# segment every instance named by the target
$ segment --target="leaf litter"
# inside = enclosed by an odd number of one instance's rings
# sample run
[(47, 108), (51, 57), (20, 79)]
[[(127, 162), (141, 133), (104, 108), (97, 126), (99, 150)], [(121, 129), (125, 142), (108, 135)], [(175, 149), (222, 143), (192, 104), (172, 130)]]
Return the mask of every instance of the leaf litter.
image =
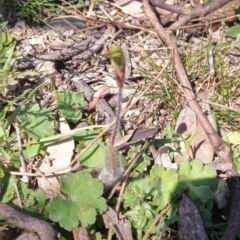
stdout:
[[(9, 29), (10, 33), (18, 39), (18, 50), (21, 56), (18, 60), (19, 69), (32, 68), (40, 75), (32, 76), (33, 82), (28, 79), (20, 83), (21, 87), (16, 91), (11, 90), (9, 96), (19, 96), (25, 89), (50, 79), (52, 86), (45, 87), (35, 95), (35, 100), (51, 108), (53, 114), (60, 126), (59, 130), (51, 121), (52, 128), (42, 127), (40, 118), (31, 120), (30, 114), (37, 115), (26, 107), (29, 117), (19, 116), (23, 124), (29, 124), (25, 131), (27, 141), (34, 139), (38, 141), (45, 137), (60, 133), (63, 126), (59, 114), (69, 121), (64, 124), (67, 130), (74, 129), (83, 120), (85, 125), (107, 124), (113, 121), (116, 102), (113, 97), (116, 93), (116, 86), (112, 87), (114, 81), (112, 68), (109, 63), (106, 54), (108, 48), (113, 45), (123, 46), (128, 63), (126, 82), (123, 90), (124, 96), (122, 105), (123, 109), (130, 105), (158, 73), (170, 57), (169, 49), (163, 47), (161, 42), (150, 29), (140, 2), (132, 1), (121, 3), (116, 0), (116, 4), (124, 4), (118, 8), (105, 2), (101, 8), (93, 4), (92, 9), (87, 7), (89, 20), (79, 20), (93, 27), (82, 29), (82, 25), (78, 25), (79, 18), (60, 17), (57, 21), (63, 27), (67, 22), (67, 27), (53, 30), (39, 25), (35, 28), (25, 23), (16, 25)], [(155, 154), (147, 152), (140, 159), (128, 182), (122, 201), (124, 207), (120, 210), (130, 220), (133, 232), (137, 230), (139, 235), (133, 235), (137, 239), (141, 239), (142, 234), (146, 234), (149, 226), (159, 211), (164, 209), (179, 194), (184, 190), (197, 207), (204, 221), (211, 221), (213, 191), (217, 189), (216, 172), (212, 167), (202, 165), (214, 161), (214, 152), (190, 107), (185, 108), (179, 113), (185, 104), (185, 100), (181, 90), (175, 82), (176, 77), (170, 64), (166, 71), (156, 83), (123, 117), (121, 123), (121, 130), (126, 135), (130, 134), (130, 140), (124, 140), (120, 157), (124, 158), (125, 162), (130, 162), (133, 157), (129, 148), (137, 150), (142, 141), (146, 141), (154, 136), (153, 144), (157, 150), (154, 164), (151, 164), (150, 156)], [(81, 156), (79, 160), (81, 172), (64, 174), (72, 170), (71, 161), (75, 155), (74, 150), (79, 153), (100, 132), (95, 130), (88, 130), (76, 136), (55, 142), (48, 146), (39, 144), (26, 147), (24, 152), (26, 160), (36, 162), (39, 157), (41, 162), (48, 157), (51, 161), (46, 163), (46, 171), (63, 176), (54, 177), (58, 196), (50, 200), (50, 211), (49, 218), (56, 222), (69, 231), (76, 227), (95, 224), (97, 214), (101, 214), (105, 211), (107, 206), (102, 195), (103, 187), (97, 179), (92, 178), (88, 171), (98, 176), (106, 161), (105, 150), (106, 135)], [(115, 27), (95, 26), (96, 17), (113, 18), (119, 28), (123, 23), (122, 31), (117, 32)], [(211, 80), (204, 82), (199, 79), (195, 79), (194, 67), (190, 74), (190, 81), (197, 81), (196, 87), (207, 88)], [(75, 56), (74, 49), (76, 43), (80, 43), (86, 41), (87, 48)], [(176, 112), (179, 116), (176, 125), (176, 131), (164, 133), (163, 128), (168, 124), (175, 125)], [(164, 218), (171, 220), (176, 212), (177, 206), (173, 205)], [(181, 154), (181, 161), (177, 160), (174, 152), (180, 145), (186, 149)], [(114, 213), (114, 218), (109, 220), (110, 225), (114, 223), (119, 227), (122, 223)], [(103, 96), (98, 94), (94, 95), (94, 90), (102, 91), (110, 86), (110, 91)], [(158, 226), (153, 230), (152, 235), (159, 234), (162, 228)], [(191, 43), (186, 41), (185, 36), (180, 34), (179, 38), (186, 42), (191, 48)], [(186, 124), (186, 131), (179, 131), (179, 125)], [(11, 193), (5, 202), (9, 202), (13, 198), (14, 188)], [(188, 159), (201, 159), (181, 163), (183, 158)], [(122, 239), (130, 239), (134, 233), (129, 233)], [(65, 170), (55, 172), (54, 166)], [(83, 108), (88, 105), (84, 98), (92, 105), (87, 109)], [(84, 84), (80, 85), (81, 80), (90, 88), (86, 88)], [(92, 91), (90, 96), (85, 95), (87, 91)], [(91, 197), (95, 199), (96, 203), (89, 201)], [(96, 105), (92, 96), (97, 96)], [(40, 166), (39, 170), (44, 175), (44, 171)], [(197, 68), (201, 69), (201, 64), (197, 63)], [(214, 81), (218, 81), (219, 76), (215, 76)], [(103, 13), (105, 8), (110, 15)], [(43, 61), (47, 58), (55, 61)], [(203, 176), (211, 180), (202, 180)], [(65, 209), (70, 210), (65, 212), (58, 209)], [(42, 109), (36, 107), (41, 114)], [(172, 144), (166, 143), (168, 138)], [(208, 104), (206, 111), (210, 112)], [(92, 233), (97, 236), (97, 230)], [(100, 107), (104, 100), (104, 107)], [(179, 170), (175, 167), (178, 163)], [(121, 231), (126, 231), (124, 226)], [(116, 152), (112, 158), (116, 158)], [(162, 12), (161, 18), (165, 17)], [(114, 228), (119, 237), (118, 231)], [(74, 146), (74, 142), (79, 145)], [(170, 231), (174, 236), (174, 231)]]

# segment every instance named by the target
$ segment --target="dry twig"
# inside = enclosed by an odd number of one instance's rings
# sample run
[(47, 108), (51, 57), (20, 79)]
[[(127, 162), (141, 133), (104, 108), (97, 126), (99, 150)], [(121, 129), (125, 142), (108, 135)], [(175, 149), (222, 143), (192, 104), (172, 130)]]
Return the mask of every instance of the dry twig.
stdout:
[[(147, 0), (142, 0), (145, 10), (146, 14), (150, 21), (152, 25), (155, 29), (159, 35), (166, 43), (170, 49), (172, 49), (173, 55), (172, 53), (173, 58), (174, 68), (175, 70), (181, 85), (197, 118), (197, 119), (206, 133), (214, 149), (215, 153), (219, 156), (222, 163), (232, 163), (232, 159), (230, 153), (230, 146), (224, 142), (217, 133), (205, 114), (204, 113), (196, 98), (188, 79), (186, 72), (182, 63), (180, 54), (178, 50), (177, 44), (175, 38), (168, 35), (164, 29), (160, 24), (156, 16), (152, 10)], [(233, 170), (232, 174), (238, 174), (233, 166)]]
[(171, 12), (181, 14), (183, 15), (179, 20), (174, 22), (168, 29), (175, 30), (189, 22), (191, 20), (199, 17), (201, 18), (211, 13), (220, 8), (224, 5), (232, 1), (233, 0), (218, 0), (210, 1), (209, 3), (203, 4), (199, 6), (192, 9), (187, 8), (180, 6), (170, 5), (157, 0), (150, 0), (151, 3), (156, 7), (158, 7)]
[(0, 216), (3, 216), (7, 218), (6, 223), (7, 221), (7, 224), (13, 225), (21, 229), (25, 230), (29, 232), (33, 232), (37, 233), (41, 240), (55, 240), (55, 233), (50, 224), (46, 222), (30, 216), (26, 215), (23, 213), (17, 211), (11, 207), (5, 204), (1, 203), (0, 204)]
[[(175, 38), (168, 35), (164, 29), (160, 24), (156, 16), (152, 10), (149, 4), (148, 0), (142, 0), (146, 14), (155, 30), (156, 30), (158, 34), (166, 43), (168, 47), (172, 49), (174, 60), (173, 58), (174, 66), (175, 70), (181, 85), (187, 97), (190, 101), (191, 106), (199, 122), (206, 133), (213, 147), (215, 152), (219, 157), (220, 163), (227, 164), (231, 164), (232, 168), (228, 173), (232, 176), (231, 181), (232, 186), (231, 197), (231, 212), (229, 221), (227, 229), (222, 239), (235, 239), (240, 223), (240, 208), (239, 210), (240, 194), (239, 175), (233, 163), (232, 158), (230, 152), (230, 148), (229, 144), (224, 143), (213, 127), (204, 113), (197, 100), (188, 79), (186, 72), (182, 63), (180, 54), (178, 50), (177, 45)], [(231, 1), (227, 0), (219, 0), (217, 1), (213, 1), (201, 7), (201, 9), (197, 8), (193, 9), (192, 13), (185, 16), (176, 23), (173, 27), (178, 27), (186, 23), (191, 19), (197, 16), (203, 16), (213, 11), (227, 3)]]

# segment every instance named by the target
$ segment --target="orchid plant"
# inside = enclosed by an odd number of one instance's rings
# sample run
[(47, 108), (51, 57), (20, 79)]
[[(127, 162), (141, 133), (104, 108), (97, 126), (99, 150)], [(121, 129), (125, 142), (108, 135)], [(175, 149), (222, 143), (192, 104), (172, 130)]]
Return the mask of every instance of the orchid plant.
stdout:
[(107, 54), (110, 57), (111, 63), (114, 69), (116, 82), (118, 87), (118, 96), (117, 105), (116, 120), (111, 136), (110, 143), (107, 143), (105, 150), (105, 168), (100, 172), (99, 178), (103, 183), (105, 187), (105, 191), (108, 191), (116, 182), (121, 176), (124, 170), (123, 169), (120, 162), (118, 152), (114, 149), (117, 133), (120, 127), (121, 111), (121, 107), (123, 90), (125, 78), (125, 59), (123, 51), (120, 46), (115, 46), (110, 48)]

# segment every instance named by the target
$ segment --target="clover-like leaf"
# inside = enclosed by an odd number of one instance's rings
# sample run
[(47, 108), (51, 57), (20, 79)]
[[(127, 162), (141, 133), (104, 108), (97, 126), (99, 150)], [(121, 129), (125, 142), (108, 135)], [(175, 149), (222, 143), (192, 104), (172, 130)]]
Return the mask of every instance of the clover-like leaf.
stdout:
[(163, 167), (159, 165), (154, 165), (150, 173), (150, 179), (151, 179), (150, 183), (152, 187), (159, 191), (164, 192), (172, 192), (172, 193), (176, 190), (178, 181), (178, 176), (176, 170), (172, 169), (164, 170), (164, 168)]
[(179, 185), (183, 190), (187, 190), (189, 191), (189, 195), (193, 200), (198, 199), (203, 203), (207, 203), (208, 200), (212, 198), (212, 193), (217, 187), (218, 182), (216, 178), (217, 175), (216, 170), (209, 166), (204, 166), (202, 162), (199, 160), (194, 160), (190, 162), (184, 162), (180, 164), (178, 173), (180, 178)]
[(127, 187), (123, 197), (124, 199), (124, 206), (127, 207), (134, 207), (138, 204), (142, 202), (143, 200), (149, 196), (151, 190), (151, 186), (149, 184), (149, 180), (148, 176), (144, 178), (139, 174), (135, 173), (133, 177), (131, 183), (130, 181)]
[(69, 198), (64, 199), (58, 196), (54, 198), (50, 201), (49, 208), (49, 216), (52, 221), (59, 222), (60, 226), (64, 228), (69, 231), (76, 227), (80, 224), (85, 227), (95, 223), (96, 219), (97, 212), (102, 213), (107, 210), (106, 200), (100, 196), (103, 194), (103, 184), (98, 181), (97, 179), (93, 179), (89, 172), (79, 172), (77, 173), (70, 173), (60, 178), (62, 192), (66, 194)]
[(164, 170), (163, 166), (159, 165), (154, 165), (150, 173), (150, 181), (149, 183), (153, 190), (152, 194), (154, 198), (153, 203), (156, 207), (157, 205), (159, 209), (163, 209), (169, 202), (170, 204), (173, 194), (174, 194), (178, 192), (178, 187), (177, 189), (178, 181), (178, 176), (176, 170), (172, 169)]
[(194, 200), (194, 199), (198, 199), (203, 203), (207, 203), (207, 202), (211, 196), (212, 192), (210, 188), (211, 187), (205, 186), (197, 186), (191, 185), (189, 189), (189, 194), (190, 198)]
[(158, 210), (161, 210), (165, 208), (167, 204), (171, 202), (172, 198), (172, 193), (168, 192), (154, 192), (156, 193), (153, 200), (153, 205), (158, 207)]
[(60, 93), (58, 94), (57, 105), (59, 110), (62, 114), (64, 118), (74, 123), (77, 123), (82, 117), (82, 112), (80, 109), (80, 107), (87, 104), (82, 94), (73, 92), (68, 90), (67, 89), (64, 93)]

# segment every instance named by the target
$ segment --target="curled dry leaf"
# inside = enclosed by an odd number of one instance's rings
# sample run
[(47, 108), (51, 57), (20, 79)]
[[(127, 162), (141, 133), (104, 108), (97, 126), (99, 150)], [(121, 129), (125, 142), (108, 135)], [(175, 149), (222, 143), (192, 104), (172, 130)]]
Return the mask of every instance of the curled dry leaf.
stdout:
[[(45, 173), (50, 173), (54, 174), (57, 169), (66, 167), (66, 169), (61, 171), (56, 172), (59, 173), (65, 173), (70, 171), (70, 168), (68, 167), (71, 161), (73, 153), (75, 147), (73, 138), (69, 136), (69, 138), (58, 141), (51, 145), (47, 147), (47, 151), (48, 155), (44, 159), (40, 161), (38, 165), (38, 169), (44, 174)], [(58, 179), (58, 177), (55, 177), (47, 178), (47, 180), (43, 178), (39, 177), (38, 179), (37, 177), (39, 187), (43, 189), (46, 193), (52, 196), (53, 196), (57, 195), (60, 190), (60, 185)], [(63, 118), (61, 119), (60, 120), (60, 129), (61, 133), (65, 133), (69, 131), (70, 130), (69, 126)], [(48, 159), (52, 160), (50, 165), (46, 160), (47, 159)]]
[(172, 163), (172, 162), (169, 156), (168, 152), (169, 148), (177, 152), (176, 146), (175, 148), (173, 144), (165, 144), (164, 146), (160, 147), (160, 148), (157, 153), (155, 160), (155, 164), (158, 164), (163, 166), (164, 168), (169, 169), (177, 169), (177, 163)]
[(129, 134), (123, 137), (119, 140), (117, 142), (115, 145), (116, 148), (119, 149), (120, 149), (127, 146), (148, 138), (151, 138), (156, 135), (159, 131), (159, 129), (157, 128), (149, 128), (145, 129), (142, 127), (140, 127), (136, 129)]
[[(199, 159), (203, 161), (203, 163), (208, 164), (212, 162), (214, 154), (214, 150), (208, 138), (206, 133), (204, 131), (199, 122), (197, 122), (196, 117), (192, 110), (189, 106), (186, 106), (181, 112), (177, 120), (175, 131), (178, 134), (182, 134), (189, 135), (193, 137), (193, 139), (187, 140), (185, 141), (190, 141), (190, 148), (188, 153), (189, 157), (193, 158), (194, 159)], [(205, 104), (201, 104), (203, 110), (212, 124), (213, 126), (214, 122), (213, 117), (211, 113), (210, 108), (208, 104), (204, 103)], [(178, 162), (180, 162), (184, 159), (179, 155), (174, 159)], [(181, 144), (184, 145), (184, 143)]]
[(36, 37), (30, 38), (28, 39), (28, 43), (31, 45), (42, 45), (44, 48), (45, 50), (46, 48), (45, 42), (48, 37), (49, 33), (45, 33)]

